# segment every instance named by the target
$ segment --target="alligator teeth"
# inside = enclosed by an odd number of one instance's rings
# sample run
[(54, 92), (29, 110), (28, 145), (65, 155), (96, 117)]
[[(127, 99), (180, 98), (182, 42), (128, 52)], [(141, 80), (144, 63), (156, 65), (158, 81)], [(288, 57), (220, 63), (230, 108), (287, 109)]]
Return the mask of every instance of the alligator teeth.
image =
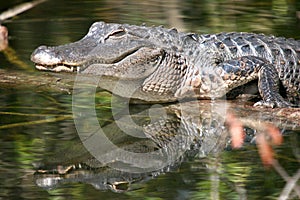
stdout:
[(34, 66), (39, 70), (48, 70), (48, 68), (44, 66), (40, 65), (38, 65)]
[(63, 71), (68, 72), (80, 72), (80, 68), (79, 66), (63, 65), (65, 64), (57, 65), (44, 65), (36, 64), (35, 68), (36, 67), (39, 70), (50, 71), (59, 72)]
[(51, 71), (60, 72), (60, 71), (73, 72), (73, 67), (71, 67), (63, 65), (57, 65), (59, 66), (55, 66), (55, 67), (51, 69)]

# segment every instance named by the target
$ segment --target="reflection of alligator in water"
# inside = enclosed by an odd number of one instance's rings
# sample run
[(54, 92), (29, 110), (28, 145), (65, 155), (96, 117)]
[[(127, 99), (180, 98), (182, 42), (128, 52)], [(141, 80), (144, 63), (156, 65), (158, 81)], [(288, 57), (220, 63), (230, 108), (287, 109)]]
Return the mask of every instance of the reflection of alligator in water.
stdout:
[[(167, 29), (160, 27), (135, 26), (124, 24), (109, 24), (102, 22), (96, 22), (91, 27), (87, 35), (79, 41), (69, 44), (56, 47), (41, 46), (34, 51), (31, 58), (38, 69), (58, 72), (63, 71), (76, 72), (92, 75), (101, 76), (100, 86), (120, 96), (152, 102), (170, 102), (185, 98), (219, 98), (229, 93), (236, 88), (258, 79), (258, 87), (262, 100), (256, 104), (271, 107), (287, 107), (299, 103), (300, 91), (300, 42), (295, 40), (250, 33), (224, 33), (208, 35), (186, 34), (180, 33), (175, 29)], [(116, 81), (121, 86), (114, 90)], [(284, 92), (280, 93), (281, 87)]]
[[(57, 153), (54, 159), (48, 159), (36, 165), (37, 169), (35, 175), (36, 183), (41, 187), (48, 189), (55, 187), (65, 183), (76, 182), (81, 182), (91, 184), (98, 189), (110, 189), (118, 192), (130, 189), (134, 183), (145, 181), (178, 167), (186, 158), (205, 157), (209, 154), (216, 154), (220, 152), (230, 144), (230, 140), (226, 126), (224, 124), (226, 112), (233, 112), (238, 111), (239, 115), (245, 124), (249, 125), (249, 133), (245, 141), (252, 141), (254, 134), (253, 128), (259, 129), (258, 124), (262, 125), (265, 121), (270, 121), (282, 125), (289, 124), (288, 130), (299, 126), (299, 122), (287, 122), (279, 117), (274, 117), (274, 113), (268, 112), (261, 113), (259, 109), (250, 111), (243, 106), (232, 108), (230, 104), (221, 102), (210, 103), (206, 102), (184, 102), (184, 103), (161, 106), (151, 106), (143, 105), (147, 108), (132, 115), (125, 115), (121, 111), (119, 116), (115, 115), (115, 122), (105, 125), (102, 129), (108, 139), (118, 147), (112, 150), (104, 151), (99, 143), (94, 144), (94, 152), (90, 152), (86, 150), (86, 146), (95, 141), (94, 136), (101, 133), (91, 133), (83, 138), (83, 144), (74, 145)], [(140, 153), (142, 157), (135, 156), (129, 152)], [(129, 116), (135, 123), (129, 123)], [(128, 133), (139, 137), (131, 137)], [(97, 153), (97, 159), (94, 157)], [(136, 109), (135, 105), (132, 109)], [(257, 121), (253, 121), (254, 117)]]

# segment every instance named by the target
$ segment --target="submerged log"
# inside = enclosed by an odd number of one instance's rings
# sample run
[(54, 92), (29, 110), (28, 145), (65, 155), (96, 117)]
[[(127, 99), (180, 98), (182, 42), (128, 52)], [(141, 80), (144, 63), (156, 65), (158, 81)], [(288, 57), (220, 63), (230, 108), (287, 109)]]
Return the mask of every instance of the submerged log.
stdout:
[[(24, 70), (14, 71), (10, 70), (0, 69), (0, 88), (16, 88), (20, 89), (25, 88), (35, 88), (35, 90), (54, 92), (60, 92), (70, 94), (72, 94), (74, 83), (76, 77), (74, 74), (64, 73), (38, 72), (25, 72)], [(256, 118), (261, 118), (261, 120), (268, 118), (272, 118), (276, 121), (282, 121), (283, 119), (285, 125), (289, 124), (288, 129), (300, 129), (300, 108), (270, 108), (252, 107), (251, 102), (247, 102), (240, 99), (232, 100), (226, 101), (238, 107), (246, 108), (247, 112), (241, 113), (236, 117), (254, 116), (258, 111), (261, 115)], [(278, 123), (275, 124), (278, 125)]]
[(74, 76), (70, 74), (61, 74), (41, 73), (39, 72), (38, 74), (34, 72), (31, 73), (22, 71), (14, 71), (10, 70), (0, 69), (0, 87), (3, 88), (37, 88), (41, 90), (47, 91), (62, 91), (70, 94), (72, 90), (75, 77), (76, 76)]

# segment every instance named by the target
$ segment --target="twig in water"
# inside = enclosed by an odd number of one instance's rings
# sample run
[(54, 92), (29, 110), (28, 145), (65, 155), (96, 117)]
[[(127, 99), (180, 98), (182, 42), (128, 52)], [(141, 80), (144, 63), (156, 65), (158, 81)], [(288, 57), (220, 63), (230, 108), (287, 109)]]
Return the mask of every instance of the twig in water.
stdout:
[(0, 14), (0, 22), (1, 22), (7, 19), (15, 16), (32, 8), (41, 3), (45, 2), (47, 0), (35, 0), (37, 1), (23, 3), (12, 8), (7, 10)]

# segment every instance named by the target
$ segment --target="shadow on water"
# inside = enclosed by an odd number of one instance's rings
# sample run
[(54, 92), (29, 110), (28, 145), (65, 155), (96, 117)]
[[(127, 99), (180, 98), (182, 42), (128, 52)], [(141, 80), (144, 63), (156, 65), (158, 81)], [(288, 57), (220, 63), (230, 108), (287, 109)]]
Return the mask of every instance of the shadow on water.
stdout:
[[(299, 2), (271, 1), (182, 1), (171, 0), (165, 1), (59, 1), (53, 0), (42, 4), (12, 19), (2, 22), (9, 29), (9, 47), (0, 54), (0, 74), (7, 74), (6, 79), (0, 81), (0, 199), (129, 199), (143, 199), (147, 198), (168, 199), (269, 199), (276, 198), (289, 190), (292, 183), (291, 176), (299, 176), (299, 139), (300, 123), (299, 111), (260, 109), (254, 108), (243, 101), (195, 101), (166, 105), (131, 105), (127, 111), (127, 104), (121, 99), (117, 99), (116, 108), (112, 111), (110, 94), (99, 89), (95, 98), (96, 113), (98, 126), (93, 127), (87, 114), (80, 123), (85, 131), (83, 135), (79, 135), (74, 123), (77, 116), (72, 111), (72, 78), (68, 76), (35, 72), (29, 58), (32, 51), (41, 44), (54, 45), (72, 42), (83, 36), (92, 22), (102, 20), (108, 22), (157, 25), (176, 27), (180, 30), (204, 33), (227, 31), (248, 31), (292, 37), (299, 39), (300, 22), (297, 18), (300, 8)], [(282, 145), (274, 147), (275, 165), (269, 169), (264, 168), (255, 140), (270, 122), (284, 134), (284, 141)], [(247, 135), (243, 147), (233, 151), (226, 117), (228, 113), (233, 113), (244, 124)], [(1, 12), (14, 5), (17, 1), (4, 1), (0, 4)], [(290, 198), (296, 198), (300, 191), (299, 183), (291, 189)], [(98, 137), (109, 139), (114, 145), (106, 147)], [(44, 84), (36, 84), (42, 79)], [(98, 141), (102, 145), (92, 145)], [(24, 77), (31, 77), (27, 82)], [(103, 132), (99, 132), (99, 124)]]

